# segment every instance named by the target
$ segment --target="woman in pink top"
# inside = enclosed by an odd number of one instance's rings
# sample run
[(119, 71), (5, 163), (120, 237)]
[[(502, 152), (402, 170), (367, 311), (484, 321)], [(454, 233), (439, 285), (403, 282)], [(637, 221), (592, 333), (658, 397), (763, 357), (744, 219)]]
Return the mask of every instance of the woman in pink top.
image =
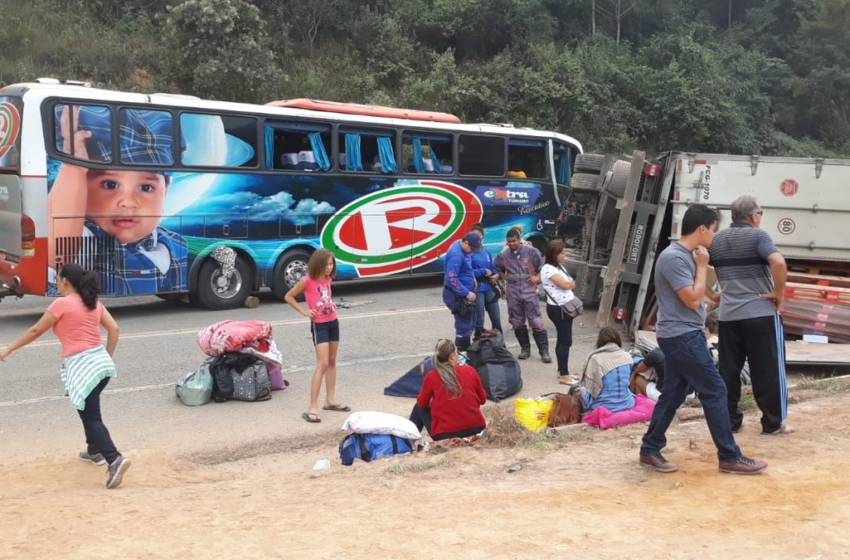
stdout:
[[(98, 298), (98, 276), (76, 264), (66, 264), (57, 275), (57, 289), (61, 297), (54, 301), (37, 323), (7, 347), (0, 350), (0, 361), (5, 361), (12, 353), (34, 341), (52, 327), (61, 344), (63, 361), (60, 372), (66, 391), (83, 422), (88, 450), (79, 454), (81, 460), (97, 465), (109, 464), (106, 486), (111, 489), (120, 486), (124, 474), (130, 465), (130, 459), (121, 455), (117, 450), (101, 417), (99, 397), (111, 378), (117, 375), (112, 357), (118, 342), (120, 328)], [(102, 345), (100, 327), (107, 329), (106, 349)]]
[[(334, 254), (326, 249), (317, 249), (309, 259), (307, 275), (294, 286), (285, 296), (285, 301), (300, 313), (311, 319), (311, 332), (316, 354), (317, 364), (311, 382), (310, 408), (301, 415), (305, 421), (313, 423), (321, 422), (318, 412), (318, 398), (323, 377), (326, 385), (326, 398), (323, 410), (345, 412), (350, 411), (350, 407), (335, 402), (336, 360), (339, 343), (339, 324), (335, 305), (332, 300), (331, 282), (336, 273)], [(295, 299), (303, 292), (309, 309), (303, 308)]]

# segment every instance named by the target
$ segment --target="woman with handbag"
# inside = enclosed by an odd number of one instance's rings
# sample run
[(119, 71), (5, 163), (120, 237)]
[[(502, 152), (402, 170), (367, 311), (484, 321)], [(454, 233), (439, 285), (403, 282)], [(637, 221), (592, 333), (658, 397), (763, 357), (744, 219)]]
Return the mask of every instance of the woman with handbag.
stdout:
[(557, 364), (559, 383), (569, 385), (577, 381), (569, 374), (569, 356), (572, 340), (573, 311), (567, 311), (562, 307), (569, 304), (573, 309), (580, 301), (572, 291), (575, 287), (575, 282), (564, 269), (562, 265), (566, 255), (564, 242), (557, 240), (551, 240), (545, 249), (545, 263), (541, 269), (540, 275), (543, 287), (547, 295), (546, 300), (547, 315), (556, 327), (557, 337), (555, 351)]
[[(503, 332), (501, 323), (499, 301), (501, 294), (498, 284), (499, 275), (493, 263), (493, 257), (485, 247), (482, 251), (470, 253), (473, 272), (477, 279), (476, 294), (476, 320), (473, 340), (477, 340), (484, 330), (485, 314), (489, 315), (492, 330)], [(479, 234), (483, 245), (484, 235), (484, 228), (479, 222), (472, 226), (472, 231)]]

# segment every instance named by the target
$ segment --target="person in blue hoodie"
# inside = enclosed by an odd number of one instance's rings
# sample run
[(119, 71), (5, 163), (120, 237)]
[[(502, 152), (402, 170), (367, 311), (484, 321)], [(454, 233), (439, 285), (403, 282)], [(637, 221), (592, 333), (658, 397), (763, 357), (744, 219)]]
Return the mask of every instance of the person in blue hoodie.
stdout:
[(469, 348), (475, 324), (476, 281), (472, 266), (470, 255), (474, 252), (480, 252), (482, 247), (481, 238), (478, 233), (471, 232), (466, 234), (460, 241), (453, 242), (446, 254), (445, 261), (444, 286), (442, 294), (444, 303), (451, 311), (454, 317), (456, 338), (455, 345), (459, 351), (465, 351)]
[[(485, 314), (489, 315), (492, 330), (503, 332), (501, 322), (498, 292), (493, 287), (499, 276), (498, 272), (495, 267), (491, 253), (487, 249), (471, 253), (471, 258), (473, 270), (477, 283), (476, 294), (476, 320), (473, 340), (478, 339), (484, 330)], [(483, 227), (479, 222), (472, 226), (472, 231), (480, 234), (482, 242), (485, 236)]]

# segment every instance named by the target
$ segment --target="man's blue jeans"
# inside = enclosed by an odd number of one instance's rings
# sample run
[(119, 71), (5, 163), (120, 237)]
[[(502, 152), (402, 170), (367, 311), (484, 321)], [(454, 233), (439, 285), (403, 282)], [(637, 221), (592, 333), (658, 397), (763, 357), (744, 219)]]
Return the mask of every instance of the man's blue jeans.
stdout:
[(732, 433), (727, 406), (726, 388), (709, 352), (703, 331), (697, 330), (672, 338), (658, 338), (658, 343), (665, 357), (665, 378), (664, 389), (656, 405), (647, 431), (642, 440), (641, 455), (651, 455), (659, 452), (667, 445), (666, 432), (675, 415), (676, 411), (686, 399), (689, 384), (698, 394), (712, 438), (717, 448), (719, 461), (734, 461), (742, 456)]
[(476, 318), (475, 329), (483, 331), (485, 320), (485, 309), (491, 320), (492, 329), (502, 332), (502, 328), (500, 314), (499, 299), (495, 298), (495, 293), (492, 289), (476, 293)]

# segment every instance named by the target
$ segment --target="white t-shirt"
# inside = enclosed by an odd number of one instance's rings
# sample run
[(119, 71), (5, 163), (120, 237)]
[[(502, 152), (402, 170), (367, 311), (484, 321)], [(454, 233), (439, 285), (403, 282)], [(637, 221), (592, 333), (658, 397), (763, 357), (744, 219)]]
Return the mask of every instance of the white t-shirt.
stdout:
[(547, 303), (559, 306), (563, 305), (573, 299), (575, 296), (572, 290), (562, 288), (556, 285), (552, 280), (553, 276), (559, 275), (565, 280), (571, 280), (570, 276), (562, 269), (546, 263), (541, 269), (540, 275), (543, 286), (547, 296)]

